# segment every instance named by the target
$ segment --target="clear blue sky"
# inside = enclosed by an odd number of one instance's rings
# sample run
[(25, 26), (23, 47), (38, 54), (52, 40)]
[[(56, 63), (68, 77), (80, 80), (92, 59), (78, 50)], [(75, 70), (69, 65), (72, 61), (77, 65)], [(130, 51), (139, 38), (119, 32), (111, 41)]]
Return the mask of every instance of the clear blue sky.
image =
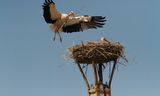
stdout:
[(66, 54), (66, 49), (74, 43), (79, 43), (83, 40), (84, 41), (97, 40), (103, 36), (111, 40), (121, 42), (125, 47), (126, 54), (129, 61), (126, 67), (120, 66), (114, 77), (112, 87), (112, 92), (113, 96), (156, 96), (160, 95), (160, 77), (159, 73), (160, 63), (159, 64), (160, 56), (160, 43), (158, 43), (160, 40), (159, 35), (160, 37), (160, 0), (55, 0), (58, 9), (62, 12), (76, 11), (80, 15), (99, 15), (106, 16), (107, 22), (103, 29), (95, 30), (89, 30), (84, 32), (78, 33), (68, 34), (62, 33), (63, 41), (62, 45), (57, 37), (56, 43), (52, 41), (53, 34), (50, 30), (48, 26), (45, 22), (42, 16), (42, 8), (41, 6), (44, 0), (1, 0), (0, 5), (0, 96), (70, 96), (74, 96), (82, 94), (83, 96), (87, 96), (84, 82), (81, 76), (77, 67), (72, 61), (68, 61), (64, 60), (64, 54)]

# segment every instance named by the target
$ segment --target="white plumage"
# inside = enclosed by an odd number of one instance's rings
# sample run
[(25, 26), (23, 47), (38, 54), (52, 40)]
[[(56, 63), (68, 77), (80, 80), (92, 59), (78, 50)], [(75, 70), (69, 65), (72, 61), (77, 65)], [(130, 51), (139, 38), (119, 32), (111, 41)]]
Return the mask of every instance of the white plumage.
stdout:
[(56, 35), (57, 32), (60, 38), (60, 41), (62, 41), (62, 40), (61, 36), (59, 32), (63, 32), (67, 33), (78, 32), (88, 29), (93, 29), (91, 28), (97, 29), (99, 26), (99, 28), (103, 27), (105, 20), (106, 22), (105, 17), (99, 16), (90, 16), (86, 15), (82, 16), (76, 16), (76, 14), (72, 11), (66, 14), (58, 12), (56, 8), (55, 3), (51, 0), (45, 0), (44, 4), (42, 5), (43, 9), (44, 13), (43, 11), (43, 16), (46, 22), (47, 23), (49, 24), (52, 31), (55, 32), (54, 39), (55, 41)]

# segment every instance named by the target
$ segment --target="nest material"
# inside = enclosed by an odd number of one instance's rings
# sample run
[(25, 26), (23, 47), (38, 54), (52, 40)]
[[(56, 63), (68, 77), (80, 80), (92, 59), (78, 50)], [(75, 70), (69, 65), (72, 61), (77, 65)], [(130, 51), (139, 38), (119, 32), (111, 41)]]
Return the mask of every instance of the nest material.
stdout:
[(70, 58), (74, 59), (75, 62), (79, 64), (92, 64), (93, 60), (96, 64), (99, 63), (107, 63), (112, 61), (116, 61), (120, 58), (122, 57), (122, 58), (126, 57), (124, 55), (124, 47), (118, 42), (111, 42), (107, 40), (101, 40), (97, 42), (88, 42), (84, 43), (82, 42), (81, 44), (73, 46), (70, 49), (69, 47)]

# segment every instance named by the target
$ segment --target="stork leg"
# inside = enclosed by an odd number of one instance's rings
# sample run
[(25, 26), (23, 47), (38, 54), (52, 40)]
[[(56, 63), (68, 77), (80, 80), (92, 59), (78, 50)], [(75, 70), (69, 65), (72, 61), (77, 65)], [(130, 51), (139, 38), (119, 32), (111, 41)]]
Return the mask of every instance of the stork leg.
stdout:
[(58, 33), (60, 40), (61, 44), (62, 42), (62, 38), (60, 34), (60, 32), (58, 32)]
[(58, 33), (60, 40), (61, 44), (62, 42), (62, 38), (60, 34), (59, 29), (63, 26), (58, 26), (56, 29), (57, 34)]
[(56, 35), (59, 29), (59, 27), (56, 27), (54, 31), (53, 29), (54, 35), (53, 40), (55, 43), (56, 37)]
[(55, 32), (53, 40), (54, 42), (56, 38), (56, 34), (58, 33), (60, 40), (61, 44), (62, 42), (62, 38), (60, 34), (59, 29), (62, 27), (60, 26), (56, 26), (54, 32)]
[(56, 35), (56, 31), (54, 34), (53, 40), (55, 43)]

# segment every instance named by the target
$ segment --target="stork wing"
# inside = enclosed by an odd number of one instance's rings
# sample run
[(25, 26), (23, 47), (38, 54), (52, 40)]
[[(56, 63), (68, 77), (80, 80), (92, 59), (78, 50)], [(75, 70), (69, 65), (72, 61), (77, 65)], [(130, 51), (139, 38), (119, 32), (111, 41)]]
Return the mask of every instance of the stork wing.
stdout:
[(42, 6), (43, 8), (43, 16), (45, 20), (47, 23), (51, 23), (54, 24), (56, 22), (57, 18), (56, 14), (61, 14), (57, 12), (59, 11), (56, 10), (55, 3), (51, 0), (45, 0), (45, 1)]
[(105, 17), (99, 16), (90, 16), (84, 15), (86, 16), (79, 16), (73, 17), (75, 16), (70, 16), (66, 23), (64, 24), (62, 28), (63, 32), (65, 32), (69, 33), (82, 31), (86, 29), (90, 29), (92, 28), (97, 29), (99, 26), (99, 28), (104, 27), (102, 26), (106, 24), (103, 22), (107, 21), (105, 19)]

